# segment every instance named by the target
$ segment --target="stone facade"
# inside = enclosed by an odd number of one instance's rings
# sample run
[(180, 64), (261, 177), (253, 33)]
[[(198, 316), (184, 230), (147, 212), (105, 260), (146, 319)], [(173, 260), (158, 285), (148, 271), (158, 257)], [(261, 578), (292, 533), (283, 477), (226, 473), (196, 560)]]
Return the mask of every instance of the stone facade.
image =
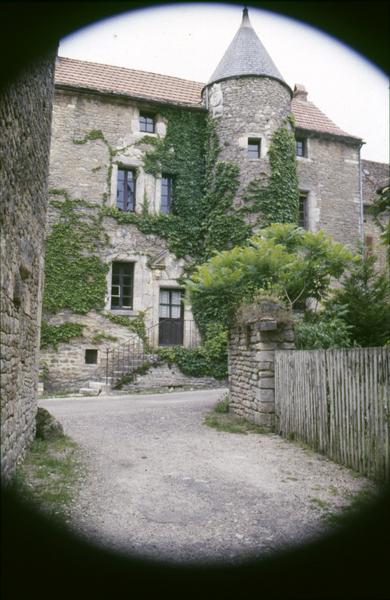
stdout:
[(232, 411), (239, 416), (264, 426), (273, 428), (275, 423), (275, 394), (274, 371), (274, 356), (275, 350), (284, 349), (294, 349), (294, 336), (291, 322), (287, 313), (280, 305), (265, 299), (259, 306), (249, 308), (247, 314), (239, 315), (237, 323), (230, 332), (229, 347), (229, 378), (230, 406)]
[[(292, 127), (292, 115), (296, 124), (296, 137), (304, 139), (305, 151), (296, 158), (305, 227), (311, 231), (320, 230), (355, 249), (364, 236), (360, 148), (363, 140), (342, 131), (308, 100), (304, 86), (297, 84), (293, 92), (283, 79), (250, 25), (248, 11), (244, 10), (242, 25), (207, 85), (166, 76), (70, 59), (58, 59), (56, 76), (57, 86), (53, 116), (53, 131), (50, 164), (50, 186), (60, 199), (62, 189), (70, 199), (80, 198), (97, 207), (117, 207), (118, 175), (123, 169), (131, 169), (136, 182), (134, 213), (158, 215), (162, 210), (162, 174), (147, 169), (146, 154), (153, 146), (143, 139), (146, 132), (140, 130), (140, 114), (153, 115), (154, 129), (146, 135), (155, 143), (170, 135), (169, 124), (163, 115), (165, 107), (200, 113), (213, 119), (220, 148), (217, 160), (230, 162), (239, 166), (239, 187), (233, 204), (242, 208), (244, 191), (253, 179), (263, 180), (265, 186), (270, 175), (269, 152), (272, 136), (282, 126)], [(114, 217), (104, 217), (102, 224), (109, 243), (99, 247), (99, 259), (109, 267), (106, 282), (105, 313), (111, 310), (112, 263), (133, 263), (133, 308), (111, 312), (131, 318), (144, 314), (146, 327), (153, 331), (150, 340), (153, 346), (159, 345), (160, 290), (181, 290), (181, 278), (185, 275), (186, 259), (179, 259), (170, 251), (163, 237), (143, 233), (133, 224), (120, 225)], [(102, 371), (102, 345), (93, 344), (94, 336), (105, 326), (119, 341), (129, 337), (129, 330), (123, 327), (120, 334), (102, 315), (92, 311), (83, 318), (65, 312), (44, 316), (50, 325), (73, 321), (86, 325), (84, 337), (59, 346), (58, 351), (46, 350), (42, 355), (43, 373), (52, 389), (70, 389), (81, 382), (85, 384), (89, 374), (96, 376)], [(200, 341), (194, 325), (190, 305), (184, 308), (184, 346), (193, 346)], [(98, 350), (98, 360), (95, 366), (85, 364), (84, 356), (87, 349)], [(60, 215), (51, 206), (48, 221), (48, 232)], [(249, 213), (244, 217), (249, 224), (255, 222), (257, 216)], [(172, 146), (170, 150), (178, 157), (181, 149)], [(184, 183), (175, 180), (176, 190)], [(260, 150), (250, 153), (251, 145)]]
[[(240, 186), (237, 197), (238, 202), (243, 191), (251, 180), (263, 176), (268, 178), (270, 171), (269, 166), (268, 151), (273, 133), (282, 125), (284, 120), (291, 113), (291, 92), (288, 87), (273, 79), (265, 77), (240, 77), (226, 80), (206, 88), (203, 95), (205, 105), (209, 110), (216, 123), (216, 129), (221, 148), (219, 160), (232, 161), (240, 167)], [(260, 157), (256, 159), (248, 158), (248, 139), (255, 139), (260, 140)]]
[[(84, 316), (73, 314), (69, 311), (61, 311), (54, 315), (43, 314), (45, 321), (51, 325), (73, 322), (85, 325), (83, 337), (59, 345), (57, 349), (48, 348), (41, 351), (41, 377), (45, 391), (76, 390), (90, 381), (104, 379), (106, 348), (135, 338), (126, 327), (114, 324), (104, 317), (104, 311), (118, 316), (137, 317), (142, 311), (151, 345), (158, 345), (159, 300), (161, 289), (181, 290), (178, 280), (183, 274), (185, 263), (170, 252), (164, 239), (155, 235), (145, 235), (133, 224), (119, 224), (115, 218), (105, 217), (101, 223), (108, 242), (99, 248), (99, 258), (109, 266), (104, 310), (102, 314), (92, 311)], [(135, 213), (141, 213), (146, 201), (150, 214), (160, 213), (161, 201), (161, 178), (144, 173), (144, 153), (151, 146), (138, 143), (146, 134), (139, 129), (139, 110), (151, 110), (148, 104), (85, 93), (81, 94), (64, 90), (57, 90), (54, 102), (49, 187), (56, 199), (61, 199), (61, 191), (71, 199), (82, 199), (97, 207), (116, 207), (118, 168), (130, 168), (136, 170), (136, 188)], [(112, 265), (115, 261), (134, 264), (132, 309), (111, 309)], [(184, 305), (184, 321), (183, 346), (192, 346), (198, 343), (199, 335), (193, 320), (190, 306)], [(154, 108), (155, 132), (147, 135), (154, 139), (163, 138), (166, 133), (166, 123)], [(58, 209), (49, 205), (47, 228), (48, 235), (59, 217)], [(86, 349), (97, 350), (97, 363), (93, 365), (85, 363)], [(96, 343), (93, 338), (102, 331), (117, 341)], [(99, 132), (97, 139), (86, 139), (91, 132)]]
[(307, 228), (312, 231), (317, 231), (321, 229), (337, 241), (349, 245), (355, 249), (362, 238), (362, 225), (359, 164), (360, 150), (358, 146), (317, 134), (306, 137), (307, 151), (307, 157), (297, 157), (300, 191), (307, 193)]
[(37, 405), (36, 397), (38, 378), (37, 366), (43, 257), (43, 244), (47, 204), (47, 183), (51, 117), (54, 82), (54, 56), (34, 65), (7, 89), (2, 96), (0, 106), (1, 146), (1, 225), (2, 229), (1, 246), (1, 465), (3, 477), (7, 479), (11, 476), (18, 462), (22, 459), (27, 446), (34, 436)]

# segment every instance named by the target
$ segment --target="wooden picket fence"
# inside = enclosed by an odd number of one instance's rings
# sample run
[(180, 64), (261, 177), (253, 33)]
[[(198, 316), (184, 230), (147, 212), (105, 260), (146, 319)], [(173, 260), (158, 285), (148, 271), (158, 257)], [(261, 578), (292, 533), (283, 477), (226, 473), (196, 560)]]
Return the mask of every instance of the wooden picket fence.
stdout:
[(275, 356), (275, 406), (277, 431), (289, 439), (299, 439), (317, 451), (324, 453), (332, 459), (370, 477), (381, 480), (388, 480), (390, 471), (389, 431), (390, 427), (390, 347), (374, 348), (302, 351), (276, 351)]

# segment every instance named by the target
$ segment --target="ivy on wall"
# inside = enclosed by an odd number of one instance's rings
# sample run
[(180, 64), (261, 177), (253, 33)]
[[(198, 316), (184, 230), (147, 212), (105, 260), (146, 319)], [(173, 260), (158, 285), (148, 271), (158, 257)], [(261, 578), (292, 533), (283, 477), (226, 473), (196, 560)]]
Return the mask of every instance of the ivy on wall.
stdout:
[(71, 323), (69, 322), (58, 325), (52, 325), (42, 320), (41, 327), (41, 335), (40, 346), (42, 349), (50, 347), (57, 351), (59, 343), (68, 343), (72, 338), (82, 337), (83, 333), (83, 325), (76, 323)]
[(107, 312), (103, 315), (112, 322), (123, 327), (128, 328), (131, 332), (136, 333), (141, 340), (149, 347), (144, 318), (145, 316), (146, 310), (138, 312), (140, 313), (135, 317), (129, 317), (125, 315), (117, 315)]
[[(46, 243), (45, 272), (45, 284), (43, 302), (43, 309), (50, 313), (55, 313), (63, 309), (69, 309), (75, 313), (86, 314), (91, 310), (103, 308), (106, 291), (106, 277), (109, 267), (101, 261), (98, 255), (101, 245), (107, 244), (107, 239), (103, 229), (101, 216), (95, 206), (80, 199), (71, 201), (65, 192), (64, 200), (51, 200), (49, 204), (58, 210), (58, 218), (47, 238)], [(64, 195), (62, 190), (51, 190), (51, 195)]]
[[(166, 240), (169, 250), (179, 258), (186, 257), (188, 271), (211, 257), (215, 251), (221, 251), (245, 244), (252, 232), (245, 220), (245, 212), (258, 213), (258, 222), (263, 226), (273, 222), (296, 223), (298, 219), (298, 202), (299, 196), (295, 152), (295, 139), (290, 126), (287, 122), (274, 133), (269, 151), (271, 174), (267, 184), (257, 180), (251, 181), (244, 195), (244, 208), (234, 208), (234, 199), (239, 186), (239, 167), (234, 163), (218, 161), (220, 149), (214, 121), (201, 112), (165, 107), (159, 112), (168, 124), (165, 137), (144, 136), (137, 144), (144, 150), (144, 172), (157, 176), (165, 175), (173, 178), (174, 203), (170, 214), (150, 214), (146, 195), (141, 213), (122, 212), (115, 207), (93, 205), (81, 200), (71, 200), (65, 190), (52, 190), (52, 195), (62, 195), (64, 199), (60, 201), (51, 200), (51, 204), (59, 211), (59, 216), (47, 239), (44, 308), (53, 313), (65, 308), (81, 314), (103, 309), (108, 268), (99, 258), (100, 250), (107, 242), (103, 226), (103, 217), (113, 217), (121, 224), (134, 224), (142, 233), (158, 235)], [(209, 370), (213, 361), (221, 377), (226, 365), (225, 346), (221, 340), (225, 333), (218, 333), (218, 351), (212, 360), (206, 348), (216, 336), (210, 332), (209, 323), (199, 323), (204, 337), (203, 347), (195, 352), (175, 351), (175, 356), (187, 373), (211, 374)], [(113, 149), (101, 130), (92, 130), (81, 139), (73, 139), (76, 146), (100, 140), (107, 146), (109, 160), (107, 170), (107, 191), (102, 195), (105, 201), (110, 193), (112, 167), (117, 155), (127, 148)], [(105, 313), (106, 318), (136, 333), (146, 342), (144, 315), (134, 318)]]
[(237, 245), (242, 245), (251, 234), (251, 227), (245, 223), (244, 219), (233, 207), (234, 199), (239, 186), (239, 167), (234, 163), (219, 161), (215, 167), (213, 177), (209, 185), (209, 189), (206, 195), (208, 211), (203, 223), (204, 248), (201, 258), (206, 261), (214, 251), (219, 251), (231, 248)]
[(250, 212), (258, 213), (258, 224), (264, 227), (273, 223), (298, 223), (299, 199), (299, 186), (297, 172), (295, 145), (295, 139), (292, 127), (293, 123), (292, 117), (286, 120), (282, 127), (276, 130), (273, 134), (269, 150), (269, 156), (271, 171), (268, 183), (260, 178), (252, 180), (247, 187), (243, 197), (245, 204), (242, 210)]

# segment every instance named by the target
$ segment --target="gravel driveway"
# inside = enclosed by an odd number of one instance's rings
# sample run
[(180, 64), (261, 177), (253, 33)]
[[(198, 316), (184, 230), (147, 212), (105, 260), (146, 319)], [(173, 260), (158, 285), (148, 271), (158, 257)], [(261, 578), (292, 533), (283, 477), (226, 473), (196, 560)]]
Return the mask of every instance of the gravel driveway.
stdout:
[(77, 530), (100, 544), (121, 551), (159, 559), (181, 561), (234, 562), (254, 554), (263, 554), (280, 547), (295, 544), (326, 531), (325, 515), (338, 510), (350, 502), (351, 495), (373, 485), (369, 481), (319, 455), (284, 440), (277, 435), (239, 434), (220, 432), (203, 425), (203, 416), (223, 394), (224, 389), (153, 395), (127, 395), (91, 398), (64, 398), (41, 400), (40, 404), (60, 420), (66, 433), (83, 447), (89, 473), (72, 511), (72, 522)]

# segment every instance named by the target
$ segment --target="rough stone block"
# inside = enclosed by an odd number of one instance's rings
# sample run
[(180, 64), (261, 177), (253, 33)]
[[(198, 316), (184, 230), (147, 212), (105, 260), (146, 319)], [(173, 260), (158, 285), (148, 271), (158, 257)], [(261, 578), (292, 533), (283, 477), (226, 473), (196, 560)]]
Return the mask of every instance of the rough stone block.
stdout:
[(261, 377), (261, 374), (258, 381), (258, 387), (262, 389), (270, 389), (274, 390), (275, 385), (275, 381), (274, 377)]
[(274, 389), (258, 389), (256, 395), (256, 400), (260, 402), (270, 402), (274, 403), (275, 399), (275, 396)]

